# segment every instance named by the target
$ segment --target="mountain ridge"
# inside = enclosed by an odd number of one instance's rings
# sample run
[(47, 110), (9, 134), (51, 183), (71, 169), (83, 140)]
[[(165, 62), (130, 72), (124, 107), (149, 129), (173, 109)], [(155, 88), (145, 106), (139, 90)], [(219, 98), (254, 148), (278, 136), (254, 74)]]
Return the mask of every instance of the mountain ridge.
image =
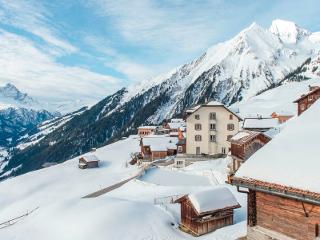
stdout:
[(276, 86), (289, 74), (296, 70), (309, 58), (314, 58), (320, 49), (319, 43), (314, 43), (309, 40), (309, 35), (292, 44), (284, 43), (278, 36), (256, 24), (252, 24), (228, 41), (214, 45), (198, 58), (171, 71), (150, 80), (145, 81), (134, 87), (124, 88), (109, 96), (49, 134), (42, 140), (35, 145), (21, 151), (17, 151), (6, 166), (3, 172), (17, 169), (11, 175), (18, 175), (40, 168), (44, 162), (61, 162), (88, 151), (93, 147), (98, 147), (112, 142), (136, 132), (136, 128), (142, 124), (158, 124), (166, 119), (181, 115), (185, 109), (192, 105), (211, 100), (219, 101), (228, 106), (236, 102), (243, 101), (254, 96), (262, 90)]

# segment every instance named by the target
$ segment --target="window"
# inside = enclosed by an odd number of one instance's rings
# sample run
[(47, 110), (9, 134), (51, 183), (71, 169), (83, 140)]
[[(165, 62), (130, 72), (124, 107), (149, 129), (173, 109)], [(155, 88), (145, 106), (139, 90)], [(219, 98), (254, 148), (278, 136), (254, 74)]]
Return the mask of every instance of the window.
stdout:
[(305, 104), (301, 104), (300, 107), (300, 108), (302, 111), (305, 110)]
[(183, 152), (183, 147), (182, 146), (178, 146), (178, 152), (181, 153)]
[(233, 120), (233, 115), (231, 113), (229, 116), (229, 120)]
[(198, 120), (200, 120), (200, 115), (196, 114), (198, 115), (195, 115), (195, 119)]
[(201, 131), (201, 124), (195, 124), (195, 130), (199, 131), (200, 129)]
[(210, 131), (215, 131), (216, 129), (216, 124), (210, 124)]
[(216, 135), (210, 135), (210, 142), (216, 142)]
[(319, 237), (320, 233), (319, 235), (319, 224), (315, 224), (315, 237)]
[(226, 148), (224, 147), (222, 147), (222, 154), (226, 154)]
[(313, 95), (309, 95), (308, 98), (309, 101), (312, 101), (313, 99)]
[(215, 112), (211, 112), (209, 116), (209, 119), (212, 120), (216, 120), (216, 113)]
[(228, 123), (227, 128), (229, 131), (233, 131), (234, 129), (234, 124), (229, 124)]
[(228, 141), (230, 141), (233, 136), (234, 135), (228, 135), (227, 138)]
[(201, 135), (195, 135), (195, 141), (202, 141), (202, 139)]

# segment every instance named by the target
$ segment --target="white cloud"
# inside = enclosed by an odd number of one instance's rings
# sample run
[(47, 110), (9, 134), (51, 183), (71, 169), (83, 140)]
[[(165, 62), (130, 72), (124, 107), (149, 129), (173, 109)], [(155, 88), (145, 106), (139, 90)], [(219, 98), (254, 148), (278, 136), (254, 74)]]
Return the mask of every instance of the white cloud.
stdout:
[(115, 91), (120, 87), (121, 80), (112, 77), (93, 72), (87, 69), (79, 67), (70, 67), (59, 64), (54, 61), (53, 56), (46, 54), (34, 46), (34, 43), (20, 36), (4, 31), (0, 31), (0, 84), (4, 84), (8, 82), (15, 84), (18, 88), (41, 100), (57, 103), (58, 102), (73, 102), (79, 99), (86, 103), (92, 104)]
[(2, 24), (6, 24), (21, 29), (25, 31), (33, 34), (39, 37), (53, 47), (53, 46), (57, 47), (61, 51), (69, 53), (74, 52), (78, 49), (66, 40), (62, 40), (58, 35), (54, 25), (54, 21), (50, 20), (50, 15), (40, 1), (24, 0), (13, 0), (15, 1), (0, 0), (0, 20)]

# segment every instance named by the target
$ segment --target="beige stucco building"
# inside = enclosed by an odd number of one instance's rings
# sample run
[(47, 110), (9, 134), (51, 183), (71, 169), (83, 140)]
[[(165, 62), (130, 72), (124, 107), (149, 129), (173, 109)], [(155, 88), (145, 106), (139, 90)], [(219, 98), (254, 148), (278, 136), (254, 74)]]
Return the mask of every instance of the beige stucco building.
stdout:
[(229, 152), (231, 146), (229, 141), (239, 130), (239, 125), (240, 117), (238, 116), (222, 104), (216, 101), (212, 101), (205, 104), (199, 105), (191, 109), (187, 110), (187, 135), (186, 154), (207, 154), (209, 155), (226, 154)]

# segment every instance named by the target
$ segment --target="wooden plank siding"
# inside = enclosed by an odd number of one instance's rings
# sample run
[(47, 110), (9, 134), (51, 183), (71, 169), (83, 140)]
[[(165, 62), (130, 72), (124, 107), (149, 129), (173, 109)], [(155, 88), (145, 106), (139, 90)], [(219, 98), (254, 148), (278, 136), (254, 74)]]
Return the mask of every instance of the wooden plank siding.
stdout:
[(256, 206), (256, 225), (278, 232), (298, 240), (314, 240), (319, 235), (320, 213), (320, 206), (302, 202), (297, 200), (290, 199), (261, 192), (255, 192), (256, 205), (251, 203), (249, 206)]
[(181, 223), (182, 227), (188, 231), (190, 231), (193, 235), (198, 236), (211, 232), (223, 227), (233, 224), (233, 209), (224, 210), (216, 213), (212, 214), (203, 215), (199, 216), (193, 206), (191, 202), (187, 199), (181, 202)]

